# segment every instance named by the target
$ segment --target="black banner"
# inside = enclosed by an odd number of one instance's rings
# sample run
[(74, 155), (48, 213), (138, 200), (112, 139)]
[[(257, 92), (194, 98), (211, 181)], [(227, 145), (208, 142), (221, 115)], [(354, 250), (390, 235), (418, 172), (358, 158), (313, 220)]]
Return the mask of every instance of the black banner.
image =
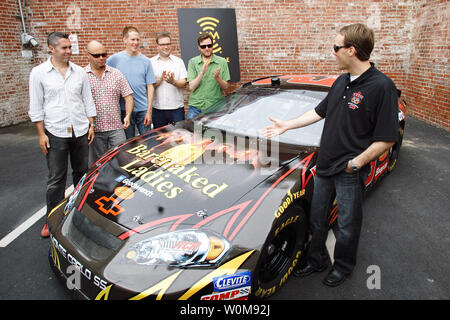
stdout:
[(214, 42), (213, 53), (226, 59), (229, 67), (231, 82), (240, 82), (240, 70), (236, 22), (235, 9), (220, 8), (216, 9), (184, 9), (178, 9), (178, 20), (180, 37), (181, 55), (187, 68), (188, 62), (191, 58), (200, 54), (197, 44), (197, 38), (203, 32), (209, 32), (213, 36)]

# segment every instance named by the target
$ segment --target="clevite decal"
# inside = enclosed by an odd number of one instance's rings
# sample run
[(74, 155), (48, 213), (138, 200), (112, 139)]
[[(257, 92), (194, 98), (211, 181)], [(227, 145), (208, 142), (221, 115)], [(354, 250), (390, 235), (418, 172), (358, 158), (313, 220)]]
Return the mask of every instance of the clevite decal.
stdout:
[(251, 286), (251, 274), (249, 270), (245, 272), (239, 273), (231, 275), (224, 276), (213, 278), (213, 284), (214, 292), (229, 291), (227, 290), (235, 289), (240, 287), (244, 287)]
[(178, 299), (181, 300), (186, 300), (199, 291), (207, 285), (212, 282), (214, 278), (219, 277), (225, 275), (229, 275), (234, 274), (239, 267), (246, 261), (255, 250), (250, 251), (245, 253), (222, 265), (201, 279), (197, 282), (187, 291)]

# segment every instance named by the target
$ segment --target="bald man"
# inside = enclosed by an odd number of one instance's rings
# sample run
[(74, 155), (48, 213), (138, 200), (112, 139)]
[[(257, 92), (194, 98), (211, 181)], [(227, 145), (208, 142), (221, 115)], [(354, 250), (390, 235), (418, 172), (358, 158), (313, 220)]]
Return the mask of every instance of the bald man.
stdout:
[[(96, 161), (108, 150), (114, 146), (120, 144), (126, 140), (124, 129), (128, 128), (130, 124), (130, 117), (132, 113), (134, 105), (132, 93), (133, 92), (124, 75), (117, 69), (106, 65), (107, 52), (102, 44), (97, 41), (91, 41), (87, 47), (87, 52), (89, 64), (84, 68), (88, 76), (92, 93), (97, 112), (94, 124), (95, 128), (95, 137), (93, 142), (90, 147), (90, 159), (89, 163), (92, 164)], [(126, 117), (121, 121), (120, 100), (122, 96), (125, 102)]]

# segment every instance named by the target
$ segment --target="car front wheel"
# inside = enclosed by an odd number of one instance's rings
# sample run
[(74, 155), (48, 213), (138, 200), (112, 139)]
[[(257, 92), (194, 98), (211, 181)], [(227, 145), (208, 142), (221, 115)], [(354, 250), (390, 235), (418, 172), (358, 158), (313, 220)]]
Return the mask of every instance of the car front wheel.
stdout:
[(294, 205), (276, 220), (265, 242), (254, 273), (254, 277), (252, 283), (252, 294), (254, 298), (266, 298), (277, 292), (285, 283), (304, 254), (304, 248), (307, 237), (308, 224), (306, 215), (303, 209), (299, 206)]

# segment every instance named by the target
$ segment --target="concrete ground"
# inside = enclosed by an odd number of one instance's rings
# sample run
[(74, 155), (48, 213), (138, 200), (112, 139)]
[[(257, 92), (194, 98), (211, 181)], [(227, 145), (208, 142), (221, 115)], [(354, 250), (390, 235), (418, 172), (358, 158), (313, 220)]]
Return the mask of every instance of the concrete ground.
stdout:
[[(304, 279), (291, 277), (283, 289), (270, 299), (275, 300), (313, 299), (326, 300), (344, 299), (355, 300), (374, 300), (433, 299), (446, 300), (450, 298), (450, 220), (448, 216), (450, 209), (450, 133), (409, 117), (406, 124), (405, 135), (398, 163), (393, 173), (368, 195), (364, 205), (364, 218), (356, 270), (344, 284), (336, 288), (328, 288), (320, 282), (327, 272), (316, 274)], [(0, 175), (1, 179), (0, 206), (0, 242), (13, 232), (31, 216), (45, 206), (45, 194), (47, 170), (44, 156), (40, 150), (34, 126), (30, 122), (6, 128), (0, 128)], [(47, 259), (49, 240), (40, 238), (39, 233), (45, 218), (41, 218), (32, 224), (9, 243), (0, 247), (0, 300), (32, 299), (43, 300), (64, 300), (72, 298), (51, 271)]]

